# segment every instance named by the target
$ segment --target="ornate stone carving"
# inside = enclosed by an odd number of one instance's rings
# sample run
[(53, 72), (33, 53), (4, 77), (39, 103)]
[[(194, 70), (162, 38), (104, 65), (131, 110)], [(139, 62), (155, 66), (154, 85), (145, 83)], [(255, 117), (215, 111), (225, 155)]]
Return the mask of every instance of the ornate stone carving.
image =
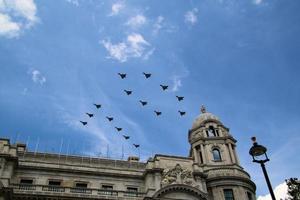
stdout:
[(194, 181), (192, 174), (192, 171), (188, 169), (183, 169), (178, 163), (174, 168), (170, 169), (165, 169), (163, 172), (161, 184), (162, 182), (162, 185), (175, 184), (181, 184), (192, 185)]

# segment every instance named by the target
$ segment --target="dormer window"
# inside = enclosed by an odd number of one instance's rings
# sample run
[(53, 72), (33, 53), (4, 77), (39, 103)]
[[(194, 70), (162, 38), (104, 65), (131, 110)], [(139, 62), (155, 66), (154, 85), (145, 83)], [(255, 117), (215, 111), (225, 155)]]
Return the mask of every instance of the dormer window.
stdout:
[(213, 158), (214, 161), (221, 161), (221, 155), (219, 150), (215, 148), (215, 149), (212, 150)]

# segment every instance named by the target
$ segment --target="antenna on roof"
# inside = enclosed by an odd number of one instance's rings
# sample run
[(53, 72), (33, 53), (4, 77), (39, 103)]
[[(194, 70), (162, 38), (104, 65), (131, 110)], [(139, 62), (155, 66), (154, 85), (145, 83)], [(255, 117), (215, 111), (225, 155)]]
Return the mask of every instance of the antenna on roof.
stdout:
[(67, 148), (66, 157), (66, 158), (65, 162), (67, 162), (68, 154), (69, 154), (69, 150), (70, 140), (68, 140)]
[(123, 161), (124, 157), (124, 144), (122, 144), (122, 156), (121, 158)]
[(25, 155), (29, 148), (29, 144), (30, 136), (28, 136), (26, 142), (26, 146), (25, 150), (23, 154), (23, 160), (25, 156)]
[(37, 142), (35, 147), (34, 156), (36, 155), (38, 148), (40, 139), (39, 138), (38, 136)]
[(59, 154), (58, 165), (60, 161), (60, 156), (62, 149), (63, 143), (63, 139), (62, 137), (60, 147)]
[(15, 141), (15, 145), (17, 143), (19, 136), (20, 133), (18, 131), (16, 134)]
[(107, 144), (107, 158), (109, 158), (109, 144)]

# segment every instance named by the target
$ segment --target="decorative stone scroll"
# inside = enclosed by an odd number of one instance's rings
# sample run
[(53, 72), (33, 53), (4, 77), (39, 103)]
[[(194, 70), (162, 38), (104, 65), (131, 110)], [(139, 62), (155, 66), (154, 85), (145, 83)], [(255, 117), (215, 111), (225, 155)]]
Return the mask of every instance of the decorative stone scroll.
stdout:
[(165, 169), (163, 172), (161, 184), (165, 186), (165, 185), (174, 184), (181, 184), (192, 185), (194, 181), (191, 170), (184, 168), (182, 168), (179, 164), (175, 164), (177, 165), (173, 168), (171, 169)]

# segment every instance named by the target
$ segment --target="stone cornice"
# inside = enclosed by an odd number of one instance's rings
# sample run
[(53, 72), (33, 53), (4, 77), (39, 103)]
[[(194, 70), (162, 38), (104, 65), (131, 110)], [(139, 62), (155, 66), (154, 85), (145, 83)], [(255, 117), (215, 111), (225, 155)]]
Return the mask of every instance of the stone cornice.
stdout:
[(153, 168), (149, 169), (146, 169), (143, 175), (145, 176), (150, 173), (162, 173), (164, 169), (162, 168)]
[(79, 167), (79, 169), (69, 168), (53, 167), (55, 166), (49, 167), (37, 166), (23, 165), (19, 165), (18, 169), (23, 169), (36, 171), (40, 170), (46, 172), (62, 172), (74, 174), (78, 173), (78, 174), (97, 175), (103, 175), (113, 177), (123, 177), (127, 178), (144, 179), (143, 172), (144, 171), (133, 171), (135, 170), (129, 171), (128, 169), (128, 173), (120, 173), (120, 171), (119, 169), (115, 169), (115, 172), (109, 171), (99, 171), (99, 169), (95, 170), (95, 168), (90, 168), (88, 171), (88, 167)]
[(229, 128), (228, 128), (225, 126), (219, 121), (215, 119), (208, 119), (204, 121), (199, 126), (189, 130), (188, 132), (190, 133), (195, 131), (196, 130), (200, 128), (205, 127), (205, 124), (211, 122), (215, 123), (219, 126), (223, 128), (227, 131), (229, 132)]
[(170, 155), (156, 154), (154, 157), (155, 160), (157, 157), (161, 157), (174, 158), (188, 160), (193, 160), (193, 158), (191, 157), (175, 156)]
[(198, 142), (204, 144), (205, 144), (210, 141), (222, 141), (226, 142), (226, 140), (229, 140), (233, 142), (234, 145), (237, 141), (238, 140), (235, 140), (230, 134), (229, 136), (219, 137), (201, 137), (195, 138), (191, 140), (188, 141), (193, 144), (194, 143)]
[(256, 187), (255, 183), (249, 179), (248, 178), (232, 176), (217, 176), (219, 177), (207, 178), (206, 183), (208, 188), (211, 187), (226, 186), (231, 185), (238, 185), (246, 187), (254, 193), (255, 193)]

